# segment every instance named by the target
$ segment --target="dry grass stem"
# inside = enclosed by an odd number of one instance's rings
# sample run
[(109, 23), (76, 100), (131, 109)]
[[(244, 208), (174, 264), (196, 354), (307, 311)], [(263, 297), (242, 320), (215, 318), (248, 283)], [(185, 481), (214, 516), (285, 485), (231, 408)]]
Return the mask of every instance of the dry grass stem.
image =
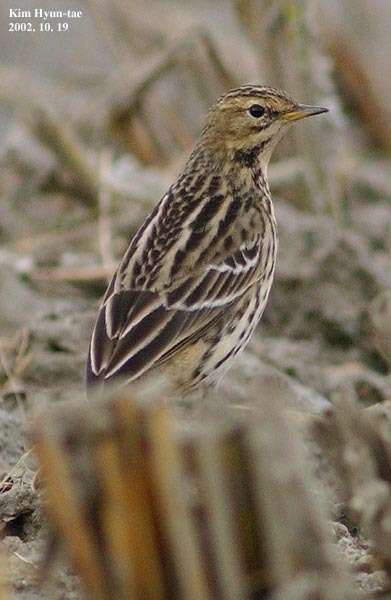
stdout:
[(145, 397), (140, 388), (131, 395), (124, 393), (105, 402), (64, 408), (35, 421), (35, 438), (48, 498), (47, 512), (53, 531), (60, 541), (85, 585), (88, 597), (123, 599), (137, 597), (164, 599), (169, 598), (237, 600), (256, 594), (282, 591), (303, 578), (320, 600), (358, 598), (331, 543), (323, 508), (313, 491), (313, 482), (307, 470), (299, 439), (284, 417), (275, 398), (265, 398), (262, 417), (256, 426), (242, 419), (235, 425), (218, 421), (203, 431), (181, 432), (169, 407)]

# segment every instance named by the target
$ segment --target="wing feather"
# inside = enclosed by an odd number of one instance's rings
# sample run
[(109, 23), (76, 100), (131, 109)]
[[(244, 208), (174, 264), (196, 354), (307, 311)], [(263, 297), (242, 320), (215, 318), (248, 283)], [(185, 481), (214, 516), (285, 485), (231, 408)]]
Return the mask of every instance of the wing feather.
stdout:
[(121, 288), (116, 281), (110, 285), (111, 294), (107, 294), (99, 312), (91, 342), (88, 366), (88, 383), (104, 383), (114, 378), (120, 378), (128, 383), (171, 357), (188, 343), (192, 343), (201, 337), (209, 327), (220, 319), (226, 318), (227, 308), (238, 300), (259, 277), (259, 267), (261, 247), (261, 241), (258, 236), (249, 245), (242, 244), (238, 250), (219, 262), (208, 264), (201, 273), (174, 280), (174, 284), (158, 291)]

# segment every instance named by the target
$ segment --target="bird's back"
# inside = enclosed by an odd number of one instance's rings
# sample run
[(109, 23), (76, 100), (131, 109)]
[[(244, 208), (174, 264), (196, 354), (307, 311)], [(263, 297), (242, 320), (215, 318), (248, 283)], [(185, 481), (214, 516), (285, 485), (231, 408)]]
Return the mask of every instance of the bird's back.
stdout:
[(268, 188), (263, 185), (258, 189), (252, 178), (237, 185), (236, 180), (213, 172), (201, 176), (183, 174), (136, 233), (107, 291), (99, 311), (91, 341), (87, 372), (88, 384), (101, 386), (115, 379), (128, 383), (159, 367), (181, 391), (215, 381), (246, 344), (262, 312), (272, 281), (276, 248), (275, 224)]

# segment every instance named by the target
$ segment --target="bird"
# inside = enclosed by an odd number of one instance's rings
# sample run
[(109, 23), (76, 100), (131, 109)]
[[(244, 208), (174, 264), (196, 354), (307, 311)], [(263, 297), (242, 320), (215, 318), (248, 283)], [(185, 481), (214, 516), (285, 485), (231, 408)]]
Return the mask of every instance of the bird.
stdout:
[(267, 175), (269, 161), (275, 147), (293, 123), (304, 118), (328, 112), (327, 108), (297, 103), (287, 92), (263, 85), (244, 85), (226, 92), (209, 111), (205, 125), (182, 171), (134, 235), (109, 285), (99, 308), (91, 339), (87, 363), (87, 392), (105, 391), (110, 386), (121, 388), (143, 380), (153, 373), (162, 373), (174, 392), (184, 397), (192, 391), (216, 386), (249, 341), (264, 311), (272, 284), (275, 268), (278, 242), (276, 220)]

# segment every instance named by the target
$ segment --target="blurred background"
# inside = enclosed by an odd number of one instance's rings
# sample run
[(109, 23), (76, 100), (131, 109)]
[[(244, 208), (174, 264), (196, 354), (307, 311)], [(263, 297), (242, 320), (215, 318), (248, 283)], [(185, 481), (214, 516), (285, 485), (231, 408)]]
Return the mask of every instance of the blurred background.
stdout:
[[(262, 404), (260, 391), (272, 389), (290, 406), (316, 410), (344, 389), (365, 407), (390, 398), (391, 333), (391, 180), (390, 176), (391, 150), (391, 3), (387, 0), (330, 0), (326, 3), (307, 0), (112, 0), (44, 0), (3, 1), (0, 10), (0, 395), (0, 472), (6, 474), (27, 450), (23, 432), (34, 408), (83, 394), (85, 358), (94, 314), (109, 277), (139, 224), (178, 174), (204, 122), (207, 109), (227, 89), (247, 82), (283, 87), (299, 101), (330, 107), (328, 116), (297, 125), (275, 154), (269, 177), (276, 206), (280, 243), (276, 279), (262, 323), (245, 356), (226, 382), (230, 399), (222, 410), (252, 409)], [(31, 22), (36, 28), (42, 19), (9, 18), (9, 9), (82, 10), (81, 18), (49, 18), (52, 27), (67, 22), (67, 32), (8, 32), (10, 22)]]

